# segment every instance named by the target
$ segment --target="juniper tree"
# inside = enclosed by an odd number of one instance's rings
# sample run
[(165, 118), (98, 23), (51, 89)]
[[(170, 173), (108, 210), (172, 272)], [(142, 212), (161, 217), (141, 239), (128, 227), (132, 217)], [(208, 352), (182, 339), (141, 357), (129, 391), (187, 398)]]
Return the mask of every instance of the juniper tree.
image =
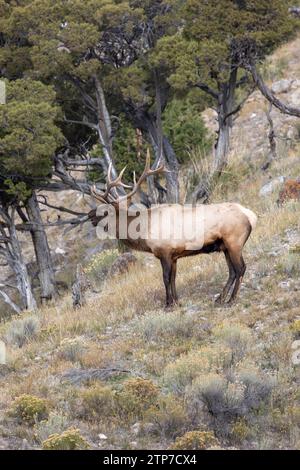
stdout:
[[(13, 44), (22, 36), (24, 44), (29, 45), (29, 63), (25, 64), (23, 73), (54, 84), (65, 115), (64, 133), (74, 146), (88, 138), (91, 145), (98, 140), (101, 145), (105, 168), (113, 159), (112, 144), (118, 123), (118, 114), (125, 113), (135, 127), (139, 127), (153, 146), (156, 158), (162, 157), (166, 159), (173, 172), (167, 174), (167, 184), (175, 199), (178, 200), (178, 184), (177, 180), (178, 166), (176, 156), (168, 139), (161, 135), (161, 114), (170, 97), (169, 91), (170, 87), (158, 67), (154, 70), (148, 60), (149, 52), (173, 21), (164, 19), (169, 13), (169, 6), (160, 0), (154, 2), (146, 1), (90, 0), (83, 3), (76, 0), (65, 2), (52, 2), (48, 0), (37, 0), (33, 2), (24, 1), (12, 9), (2, 28), (6, 36), (8, 45)], [(2, 68), (8, 70), (7, 62), (2, 57)], [(87, 128), (87, 133), (81, 129)]]
[(251, 81), (249, 73), (243, 71), (243, 55), (251, 53), (244, 44), (254, 43), (256, 53), (252, 58), (256, 61), (261, 60), (292, 35), (295, 29), (295, 22), (288, 14), (288, 6), (286, 1), (278, 0), (270, 2), (265, 0), (188, 0), (184, 3), (180, 0), (173, 0), (169, 2), (176, 11), (181, 25), (174, 34), (165, 36), (160, 39), (153, 54), (153, 61), (155, 65), (165, 66), (169, 73), (168, 81), (176, 90), (189, 90), (194, 87), (207, 95), (209, 104), (214, 107), (217, 113), (218, 130), (213, 167), (214, 172), (219, 173), (226, 166), (229, 147), (230, 132), (233, 122), (233, 117), (241, 108), (244, 102), (236, 103), (236, 91), (238, 87), (248, 83), (251, 91)]
[(2, 210), (9, 223), (4, 221), (4, 227), (11, 231), (10, 226), (14, 226), (17, 213), (31, 234), (35, 251), (38, 268), (42, 299), (49, 299), (53, 296), (55, 289), (54, 271), (47, 239), (40, 212), (36, 191), (42, 183), (51, 179), (53, 155), (58, 147), (63, 142), (61, 133), (55, 123), (59, 113), (59, 108), (54, 104), (56, 95), (52, 87), (46, 86), (39, 82), (27, 79), (20, 79), (13, 81), (7, 82), (7, 97), (6, 104), (0, 107), (0, 198)]

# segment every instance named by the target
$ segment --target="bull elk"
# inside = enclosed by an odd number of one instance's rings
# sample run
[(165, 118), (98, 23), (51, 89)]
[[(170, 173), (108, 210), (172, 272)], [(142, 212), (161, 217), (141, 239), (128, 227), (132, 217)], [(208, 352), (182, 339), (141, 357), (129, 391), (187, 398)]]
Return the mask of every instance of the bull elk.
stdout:
[[(148, 221), (146, 233), (137, 239), (132, 237), (127, 229), (130, 222), (137, 216), (130, 213), (129, 208), (133, 197), (147, 177), (167, 171), (162, 165), (154, 170), (150, 168), (150, 155), (147, 151), (146, 165), (143, 172), (137, 182), (135, 176), (133, 187), (123, 184), (122, 179), (125, 168), (114, 181), (111, 177), (111, 166), (108, 171), (106, 190), (102, 192), (93, 187), (92, 193), (97, 200), (104, 204), (113, 205), (116, 214), (117, 228), (116, 238), (121, 238), (118, 229), (120, 219), (127, 220), (126, 235), (122, 237), (125, 244), (135, 250), (152, 253), (161, 263), (166, 294), (166, 308), (178, 301), (175, 283), (177, 263), (178, 258), (196, 255), (202, 253), (223, 252), (228, 266), (229, 276), (226, 284), (216, 301), (221, 304), (225, 302), (232, 288), (228, 304), (233, 302), (238, 293), (246, 268), (242, 253), (243, 248), (252, 230), (256, 226), (257, 217), (252, 211), (236, 203), (225, 203), (205, 205), (185, 206), (178, 204), (168, 204), (156, 205), (146, 210)], [(187, 239), (183, 236), (178, 238), (174, 236), (177, 227), (183, 223), (191, 228), (194, 219), (198, 221), (193, 234), (192, 238)], [(155, 236), (167, 222), (170, 236), (166, 238)], [(94, 210), (89, 214), (93, 224), (97, 225), (101, 219)], [(122, 187), (124, 192), (126, 188), (131, 188), (130, 192), (120, 196), (116, 189)]]

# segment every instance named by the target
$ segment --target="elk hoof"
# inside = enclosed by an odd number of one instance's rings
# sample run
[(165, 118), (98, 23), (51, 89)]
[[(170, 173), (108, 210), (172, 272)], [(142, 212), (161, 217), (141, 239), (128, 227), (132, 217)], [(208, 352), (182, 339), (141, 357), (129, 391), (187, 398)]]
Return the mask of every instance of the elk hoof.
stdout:
[(224, 299), (223, 299), (221, 294), (219, 295), (218, 295), (216, 299), (215, 298), (214, 302), (216, 305), (220, 305), (224, 304)]
[(231, 299), (229, 300), (225, 303), (224, 307), (229, 308), (233, 306), (235, 302), (235, 299)]

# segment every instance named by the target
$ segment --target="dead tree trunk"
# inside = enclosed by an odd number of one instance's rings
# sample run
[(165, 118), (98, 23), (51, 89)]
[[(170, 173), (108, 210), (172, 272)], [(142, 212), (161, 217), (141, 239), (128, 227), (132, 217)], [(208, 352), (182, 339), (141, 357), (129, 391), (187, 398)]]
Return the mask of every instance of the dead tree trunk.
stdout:
[(35, 252), (36, 259), (39, 271), (39, 279), (41, 292), (40, 295), (42, 303), (51, 300), (55, 295), (56, 290), (54, 270), (46, 233), (41, 216), (39, 204), (35, 192), (33, 192), (31, 197), (28, 200), (26, 204), (26, 209), (28, 218), (32, 225), (31, 234)]
[(202, 198), (202, 202), (207, 202), (212, 191), (215, 183), (228, 163), (228, 157), (230, 146), (230, 136), (233, 123), (233, 115), (239, 111), (242, 105), (242, 103), (234, 108), (235, 100), (235, 92), (237, 85), (237, 67), (232, 67), (232, 68), (228, 82), (220, 83), (218, 91), (214, 91), (199, 83), (198, 87), (212, 96), (217, 101), (217, 120), (218, 124), (217, 139), (215, 144), (211, 168), (208, 174), (204, 175), (196, 187), (192, 195), (192, 201), (195, 203)]
[(82, 266), (78, 263), (76, 270), (76, 274), (74, 283), (72, 285), (72, 298), (73, 308), (76, 309), (81, 307), (85, 305), (86, 302), (85, 293), (89, 286), (89, 283), (83, 270)]
[(269, 107), (266, 111), (266, 115), (269, 125), (269, 131), (268, 135), (269, 145), (270, 148), (268, 157), (265, 163), (263, 164), (262, 169), (264, 171), (268, 169), (272, 163), (277, 157), (277, 150), (276, 137), (273, 120), (271, 116), (272, 106), (271, 102), (269, 106)]
[(0, 254), (6, 259), (7, 263), (15, 274), (16, 280), (16, 287), (20, 295), (22, 305), (22, 309), (35, 310), (37, 306), (32, 290), (31, 284), (25, 261), (24, 261), (15, 225), (15, 208), (11, 208), (11, 214), (7, 208), (0, 208), (0, 215), (5, 225), (5, 230), (2, 226), (1, 231), (0, 242), (2, 245), (0, 250)]

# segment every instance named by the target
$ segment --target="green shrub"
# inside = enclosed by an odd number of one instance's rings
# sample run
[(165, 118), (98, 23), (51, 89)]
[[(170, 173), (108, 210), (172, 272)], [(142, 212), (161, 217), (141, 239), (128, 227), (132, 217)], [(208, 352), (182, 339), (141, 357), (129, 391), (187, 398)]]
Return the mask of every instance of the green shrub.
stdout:
[(180, 312), (168, 312), (163, 315), (160, 313), (155, 313), (138, 320), (136, 328), (136, 331), (144, 337), (147, 341), (154, 340), (158, 337), (164, 337), (168, 338), (181, 336), (182, 337), (189, 337), (193, 335), (196, 318), (190, 315), (184, 315)]
[(83, 339), (79, 338), (66, 338), (62, 340), (58, 350), (58, 353), (59, 357), (65, 360), (73, 362), (79, 362), (82, 357), (85, 350), (85, 347), (83, 343)]
[(227, 346), (231, 349), (233, 357), (233, 361), (236, 362), (240, 361), (247, 353), (252, 343), (252, 334), (250, 328), (243, 325), (237, 324), (233, 324), (229, 322), (224, 322), (214, 329), (213, 333), (217, 340), (221, 341)]
[(39, 319), (35, 316), (31, 316), (21, 319), (15, 320), (10, 324), (6, 334), (7, 340), (9, 344), (15, 345), (21, 348), (25, 344), (34, 338), (35, 338), (40, 328), (40, 324)]
[(174, 99), (170, 102), (165, 111), (163, 117), (163, 128), (173, 147), (180, 164), (189, 160), (189, 151), (195, 147), (200, 148), (203, 155), (207, 153), (211, 146), (211, 140), (200, 113), (200, 109), (204, 109), (190, 97), (184, 100)]
[(82, 417), (89, 420), (98, 419), (102, 417), (108, 417), (114, 415), (116, 411), (116, 406), (115, 391), (110, 388), (112, 387), (97, 384), (82, 393)]
[(116, 393), (116, 397), (117, 413), (121, 418), (130, 420), (142, 418), (147, 410), (156, 403), (159, 395), (159, 389), (152, 381), (140, 378), (133, 378), (135, 379), (130, 379), (123, 384), (123, 389)]
[(169, 448), (175, 450), (204, 450), (213, 447), (219, 447), (219, 442), (214, 435), (213, 432), (199, 431), (191, 431), (186, 433), (182, 436), (177, 438), (174, 444)]
[(44, 441), (43, 440), (42, 446), (44, 450), (82, 450), (87, 449), (90, 447), (88, 443), (81, 435), (79, 430), (75, 428), (70, 428), (60, 434), (54, 434)]
[(273, 379), (260, 371), (250, 368), (242, 368), (237, 372), (226, 377), (225, 375), (213, 373), (203, 375), (198, 377), (187, 390), (186, 395), (186, 400), (192, 413), (197, 414), (202, 411), (204, 405), (205, 409), (215, 417), (227, 421), (237, 417), (241, 417), (258, 410), (268, 403), (273, 388), (275, 384)]
[(175, 362), (168, 365), (164, 372), (164, 382), (169, 389), (174, 392), (179, 394), (183, 394), (187, 386), (198, 376), (204, 373), (208, 373), (212, 371), (222, 371), (230, 366), (232, 362), (232, 352), (229, 348), (222, 345), (209, 345), (196, 351), (192, 351), (179, 357)]
[(157, 432), (162, 438), (169, 437), (173, 438), (179, 435), (182, 431), (187, 425), (187, 419), (183, 405), (178, 399), (173, 397), (171, 395), (169, 396), (161, 397), (156, 405), (151, 407), (145, 414), (145, 420), (154, 424)]
[(60, 433), (67, 429), (68, 425), (68, 420), (66, 416), (62, 414), (55, 412), (50, 412), (47, 420), (43, 420), (36, 423), (34, 427), (35, 435), (36, 439), (41, 443), (47, 439), (51, 435)]
[(251, 430), (249, 426), (246, 421), (242, 418), (238, 418), (233, 424), (231, 428), (231, 434), (234, 439), (235, 440), (240, 443), (244, 442), (243, 441), (251, 436)]
[(46, 418), (49, 414), (48, 407), (48, 402), (44, 399), (35, 396), (24, 394), (14, 399), (9, 414), (14, 417), (18, 419), (20, 422), (24, 422), (31, 425)]
[(92, 277), (96, 280), (105, 280), (110, 268), (113, 263), (118, 257), (119, 253), (117, 249), (113, 249), (109, 250), (105, 250), (93, 256), (86, 267), (84, 269), (85, 274)]

